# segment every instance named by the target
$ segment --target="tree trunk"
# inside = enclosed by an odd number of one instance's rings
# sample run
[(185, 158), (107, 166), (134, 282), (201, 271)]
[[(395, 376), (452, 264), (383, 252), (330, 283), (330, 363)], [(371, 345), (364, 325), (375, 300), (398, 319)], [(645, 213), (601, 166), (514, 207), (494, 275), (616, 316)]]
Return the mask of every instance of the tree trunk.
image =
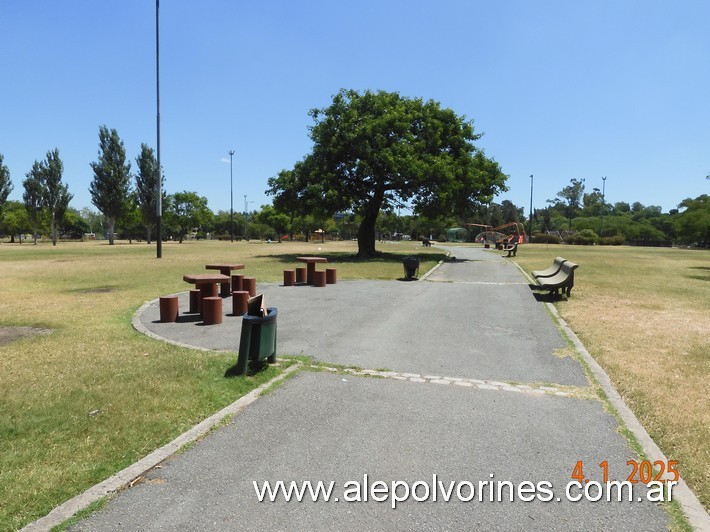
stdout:
[(375, 242), (375, 229), (378, 211), (379, 210), (370, 208), (364, 215), (361, 223), (358, 229), (358, 257), (372, 257), (376, 255)]
[(111, 217), (107, 217), (108, 234), (109, 244), (110, 245), (114, 245), (114, 236), (115, 218)]
[(54, 216), (55, 215), (52, 215), (51, 224), (51, 228), (52, 242), (53, 246), (57, 246), (57, 233), (56, 222)]
[(147, 244), (151, 244), (152, 228), (152, 227), (149, 223), (146, 227), (146, 238)]

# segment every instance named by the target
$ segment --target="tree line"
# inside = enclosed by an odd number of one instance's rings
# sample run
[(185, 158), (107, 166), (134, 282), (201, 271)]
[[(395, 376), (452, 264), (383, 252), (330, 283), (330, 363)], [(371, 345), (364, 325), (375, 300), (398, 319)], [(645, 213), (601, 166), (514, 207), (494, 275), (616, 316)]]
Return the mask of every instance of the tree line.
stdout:
[[(314, 123), (309, 129), (314, 148), (303, 159), (269, 179), (267, 194), (273, 196), (273, 202), (257, 211), (236, 214), (236, 231), (230, 213), (213, 213), (199, 193), (186, 191), (163, 196), (163, 236), (181, 241), (188, 236), (280, 239), (285, 235), (307, 239), (316, 233), (357, 240), (359, 256), (375, 255), (375, 239), (405, 234), (415, 238), (445, 239), (447, 228), (479, 224), (496, 226), (519, 221), (541, 242), (552, 233), (576, 234), (577, 243), (672, 242), (706, 245), (710, 242), (710, 202), (707, 195), (685, 199), (670, 213), (662, 213), (660, 207), (620, 202), (608, 204), (598, 187), (586, 192), (584, 179), (573, 179), (542, 209), (537, 209), (526, 219), (524, 209), (507, 200), (496, 203), (493, 198), (507, 190), (505, 175), (496, 161), (475, 145), (482, 135), (476, 132), (473, 122), (432, 100), (404, 97), (395, 92), (340, 90), (328, 107), (309, 111)], [(98, 159), (90, 164), (94, 174), (90, 187), (92, 202), (100, 214), (85, 209), (78, 213), (67, 206), (72, 197), (62, 179), (62, 165), (57, 149), (48, 152), (45, 160), (36, 162), (26, 176), (22, 205), (6, 201), (12, 185), (0, 154), (0, 231), (13, 236), (22, 231), (50, 231), (54, 245), (63, 229), (100, 226), (112, 245), (117, 230), (123, 238), (151, 240), (156, 220), (156, 183), (164, 179), (151, 148), (142, 143), (134, 176), (117, 130), (100, 126)]]

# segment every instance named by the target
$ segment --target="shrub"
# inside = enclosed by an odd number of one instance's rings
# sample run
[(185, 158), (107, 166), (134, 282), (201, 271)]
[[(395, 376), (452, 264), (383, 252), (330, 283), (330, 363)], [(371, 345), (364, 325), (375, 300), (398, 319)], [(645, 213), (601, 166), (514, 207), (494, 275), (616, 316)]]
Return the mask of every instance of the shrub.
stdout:
[(587, 245), (594, 245), (598, 243), (599, 237), (593, 230), (589, 229), (585, 229), (574, 235), (572, 235), (567, 238), (566, 242), (570, 244)]
[(600, 245), (623, 245), (625, 240), (623, 236), (618, 235), (616, 236), (602, 237), (598, 240)]
[(541, 233), (533, 235), (531, 242), (534, 243), (561, 244), (561, 239), (559, 236), (550, 234)]

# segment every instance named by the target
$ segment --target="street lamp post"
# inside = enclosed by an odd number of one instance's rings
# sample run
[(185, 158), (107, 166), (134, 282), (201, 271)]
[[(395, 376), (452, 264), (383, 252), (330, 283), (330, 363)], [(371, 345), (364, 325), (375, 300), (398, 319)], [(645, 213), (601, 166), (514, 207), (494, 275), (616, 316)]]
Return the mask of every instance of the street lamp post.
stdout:
[(528, 242), (531, 242), (532, 235), (532, 231), (533, 203), (533, 176), (531, 173), (530, 178), (531, 182), (530, 203), (529, 217), (528, 232)]
[(234, 150), (229, 150), (230, 160), (230, 228), (231, 242), (234, 243), (234, 233), (233, 210), (233, 160)]
[(603, 182), (602, 195), (602, 207), (601, 212), (600, 229), (599, 236), (602, 237), (603, 235), (603, 222), (605, 203), (605, 184), (607, 177), (605, 176), (601, 178)]
[(160, 133), (160, 72), (159, 67), (160, 63), (159, 58), (159, 0), (156, 0), (156, 106), (157, 110), (156, 117), (157, 141), (157, 159), (158, 175), (156, 185), (156, 258), (162, 258), (162, 179), (161, 156)]

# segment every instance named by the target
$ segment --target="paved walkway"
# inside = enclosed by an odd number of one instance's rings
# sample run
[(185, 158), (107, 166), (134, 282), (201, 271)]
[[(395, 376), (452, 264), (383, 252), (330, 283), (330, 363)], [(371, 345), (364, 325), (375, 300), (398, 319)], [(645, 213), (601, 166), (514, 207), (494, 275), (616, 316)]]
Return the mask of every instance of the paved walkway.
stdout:
[[(278, 307), (279, 353), (306, 354), (321, 362), (362, 367), (377, 378), (363, 374), (301, 371), (268, 395), (263, 396), (227, 424), (146, 474), (146, 480), (120, 493), (101, 510), (72, 529), (77, 530), (430, 530), (461, 529), (549, 530), (666, 530), (669, 521), (661, 506), (647, 502), (568, 502), (564, 493), (576, 462), (583, 461), (588, 478), (602, 480), (601, 462), (608, 461), (611, 480), (625, 480), (629, 472), (627, 461), (638, 459), (618, 430), (617, 422), (596, 399), (579, 362), (568, 354), (568, 344), (543, 304), (535, 300), (524, 277), (511, 262), (481, 248), (452, 248), (459, 261), (444, 264), (422, 282), (343, 281), (325, 288), (261, 286), (269, 306)], [(211, 349), (238, 350), (240, 318), (225, 315), (222, 326), (202, 326), (189, 318), (176, 324), (157, 324), (157, 306), (145, 307), (139, 320), (150, 333), (175, 341)], [(333, 495), (340, 501), (258, 502), (253, 481), (334, 481)], [(345, 497), (353, 498), (353, 480), (365, 484), (420, 481), (416, 497), (425, 498), (426, 490), (441, 482), (436, 501), (407, 500), (392, 508), (392, 498), (377, 503), (370, 492), (367, 502), (345, 502)], [(489, 481), (509, 481), (515, 487), (526, 481), (552, 484), (551, 502), (522, 502), (529, 492), (515, 493), (515, 502), (508, 502), (509, 485), (502, 485), (506, 502), (489, 502)], [(450, 503), (443, 500), (451, 481), (455, 486)], [(475, 489), (472, 502), (460, 502), (469, 496), (471, 484)], [(633, 499), (645, 495), (638, 484)]]

